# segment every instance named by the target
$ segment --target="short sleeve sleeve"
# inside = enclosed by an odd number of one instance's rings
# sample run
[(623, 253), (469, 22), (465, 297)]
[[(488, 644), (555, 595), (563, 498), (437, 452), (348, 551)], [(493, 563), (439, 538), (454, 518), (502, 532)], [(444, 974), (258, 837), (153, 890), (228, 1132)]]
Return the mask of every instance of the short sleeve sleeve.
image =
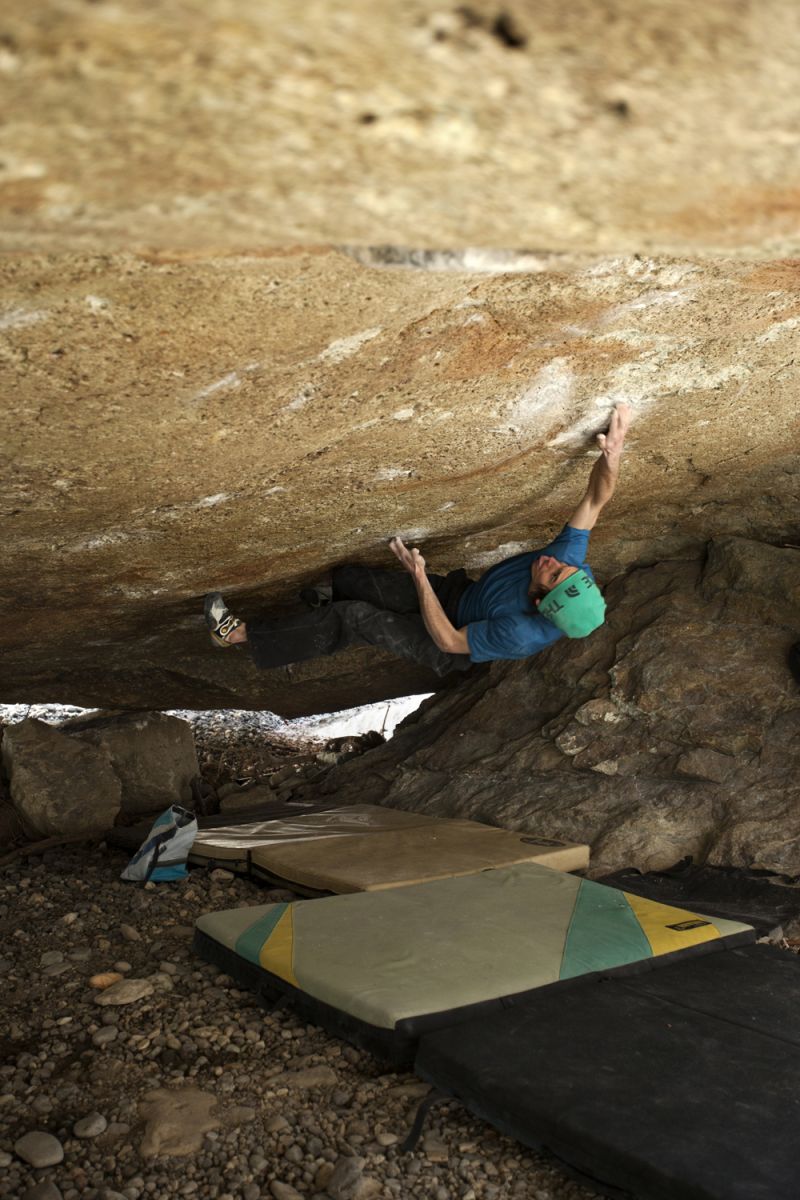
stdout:
[(543, 549), (540, 553), (551, 555), (569, 565), (579, 567), (584, 565), (587, 559), (590, 530), (581, 530), (566, 524), (556, 538)]
[(466, 628), (471, 661), (476, 663), (498, 660), (521, 659), (536, 653), (563, 636), (562, 632), (548, 620), (535, 614), (521, 614), (500, 617), (469, 623)]

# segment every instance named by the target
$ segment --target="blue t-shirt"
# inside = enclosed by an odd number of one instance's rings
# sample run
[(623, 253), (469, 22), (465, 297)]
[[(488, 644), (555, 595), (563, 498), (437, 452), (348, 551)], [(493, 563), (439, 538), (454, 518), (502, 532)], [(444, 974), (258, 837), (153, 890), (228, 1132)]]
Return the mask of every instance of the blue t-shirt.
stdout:
[(585, 560), (590, 534), (588, 530), (579, 530), (567, 524), (553, 541), (542, 549), (513, 556), (489, 568), (479, 579), (468, 586), (460, 599), (457, 615), (458, 628), (466, 626), (471, 660), (476, 663), (502, 659), (521, 659), (536, 653), (563, 636), (562, 632), (548, 619), (537, 614), (528, 596), (532, 563), (542, 555), (549, 554), (569, 565), (582, 568), (593, 578), (592, 573)]

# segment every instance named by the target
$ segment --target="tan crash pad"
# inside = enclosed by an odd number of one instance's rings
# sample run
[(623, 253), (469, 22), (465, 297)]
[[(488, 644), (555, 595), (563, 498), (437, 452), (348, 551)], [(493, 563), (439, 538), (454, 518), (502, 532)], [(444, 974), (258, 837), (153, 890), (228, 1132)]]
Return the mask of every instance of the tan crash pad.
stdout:
[(353, 805), (272, 819), (260, 819), (244, 823), (240, 821), (199, 830), (190, 853), (190, 861), (198, 865), (207, 865), (209, 861), (224, 862), (233, 870), (248, 872), (252, 852), (289, 842), (318, 841), (337, 838), (370, 835), (379, 832), (441, 824), (441, 818), (371, 805)]
[(252, 865), (276, 879), (315, 890), (342, 893), (377, 890), (472, 874), (491, 868), (504, 868), (525, 862), (536, 863), (561, 871), (576, 871), (588, 866), (590, 847), (517, 833), (469, 821), (441, 819), (422, 826), (413, 824), (340, 838), (334, 842), (308, 841), (285, 841), (251, 850)]

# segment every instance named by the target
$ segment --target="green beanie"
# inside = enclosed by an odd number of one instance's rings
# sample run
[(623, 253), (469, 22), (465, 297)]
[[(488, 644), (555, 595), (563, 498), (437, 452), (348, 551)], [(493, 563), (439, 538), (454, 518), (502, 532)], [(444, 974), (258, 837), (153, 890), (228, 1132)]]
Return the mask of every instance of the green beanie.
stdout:
[(578, 570), (550, 591), (538, 606), (538, 613), (552, 622), (569, 638), (580, 638), (588, 635), (603, 623), (606, 606), (600, 590), (585, 570)]

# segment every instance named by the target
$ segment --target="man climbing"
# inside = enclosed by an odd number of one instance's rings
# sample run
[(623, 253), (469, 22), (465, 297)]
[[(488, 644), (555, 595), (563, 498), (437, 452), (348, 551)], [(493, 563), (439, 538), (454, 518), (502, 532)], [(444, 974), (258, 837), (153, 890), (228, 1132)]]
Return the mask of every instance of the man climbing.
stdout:
[(601, 454), (593, 466), (584, 497), (558, 536), (543, 549), (519, 554), (491, 567), (475, 582), (461, 569), (443, 576), (427, 573), (424, 557), (395, 536), (388, 544), (406, 572), (350, 565), (334, 568), (331, 586), (308, 589), (301, 594), (308, 610), (287, 616), (269, 616), (245, 622), (229, 611), (220, 593), (210, 593), (205, 600), (205, 619), (214, 643), (223, 647), (248, 644), (255, 664), (262, 668), (278, 667), (330, 654), (353, 645), (371, 644), (428, 666), (440, 676), (481, 662), (529, 657), (564, 636), (575, 638), (587, 636), (604, 621), (605, 603), (586, 560), (590, 532), (615, 490), (623, 445), (630, 419), (629, 405), (616, 405), (607, 431), (596, 435)]

